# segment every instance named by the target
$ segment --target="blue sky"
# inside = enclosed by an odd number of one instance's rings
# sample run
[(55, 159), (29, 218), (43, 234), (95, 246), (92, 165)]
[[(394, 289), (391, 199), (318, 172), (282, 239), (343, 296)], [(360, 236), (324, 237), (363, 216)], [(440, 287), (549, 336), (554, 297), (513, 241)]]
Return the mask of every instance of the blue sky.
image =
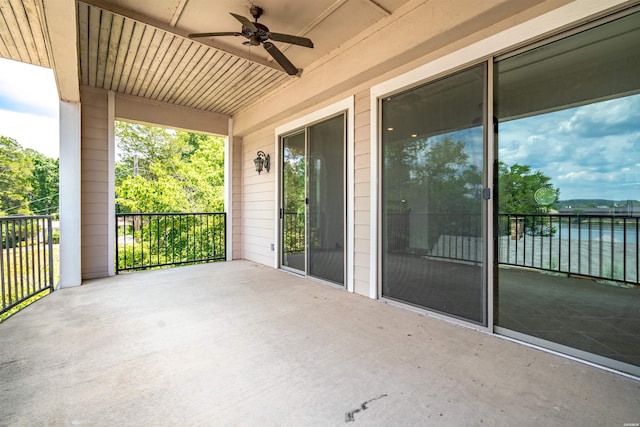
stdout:
[(52, 158), (59, 158), (59, 143), (58, 96), (53, 73), (51, 69), (31, 65), (0, 58), (0, 135), (16, 139), (23, 147), (32, 148)]
[(551, 178), (554, 186), (560, 188), (560, 199), (593, 198), (620, 200), (640, 200), (640, 94), (584, 106), (501, 123), (499, 130), (499, 159), (509, 165), (516, 163), (529, 165), (535, 170), (539, 170)]

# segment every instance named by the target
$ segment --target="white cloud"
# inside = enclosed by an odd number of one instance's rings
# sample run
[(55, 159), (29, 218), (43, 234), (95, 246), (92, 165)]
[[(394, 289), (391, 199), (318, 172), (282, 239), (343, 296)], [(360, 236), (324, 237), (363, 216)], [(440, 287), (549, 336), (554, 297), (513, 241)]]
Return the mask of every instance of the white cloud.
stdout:
[(50, 157), (58, 158), (59, 149), (59, 121), (58, 117), (59, 101), (53, 73), (51, 69), (35, 66), (5, 59), (0, 59), (0, 135), (16, 139), (22, 146), (34, 149)]
[(516, 163), (528, 165), (550, 177), (554, 185), (560, 189), (561, 199), (584, 198), (597, 198), (622, 200), (627, 199), (640, 200), (640, 169), (636, 159), (640, 156), (640, 95), (631, 96), (506, 122), (500, 124), (498, 143), (500, 160), (509, 165)]
[(36, 150), (49, 157), (55, 158), (59, 158), (59, 122), (57, 117), (53, 118), (23, 113), (4, 110), (0, 110), (0, 135), (12, 138), (19, 142), (24, 147)]

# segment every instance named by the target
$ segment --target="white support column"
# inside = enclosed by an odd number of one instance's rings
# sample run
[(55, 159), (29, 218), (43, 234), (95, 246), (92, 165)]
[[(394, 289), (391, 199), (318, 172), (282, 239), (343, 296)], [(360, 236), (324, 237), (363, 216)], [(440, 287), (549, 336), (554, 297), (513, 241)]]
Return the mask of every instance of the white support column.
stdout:
[(60, 288), (78, 286), (82, 283), (81, 268), (81, 108), (80, 103), (60, 101), (59, 111), (60, 129), (59, 191), (60, 217)]
[(224, 153), (224, 210), (226, 213), (226, 256), (227, 261), (231, 261), (233, 258), (233, 154), (234, 148), (233, 125), (233, 119), (228, 119), (228, 134), (225, 140)]
[(115, 276), (115, 229), (116, 225), (115, 218), (115, 93), (109, 90), (108, 95), (108, 185), (108, 207), (107, 256), (108, 276)]

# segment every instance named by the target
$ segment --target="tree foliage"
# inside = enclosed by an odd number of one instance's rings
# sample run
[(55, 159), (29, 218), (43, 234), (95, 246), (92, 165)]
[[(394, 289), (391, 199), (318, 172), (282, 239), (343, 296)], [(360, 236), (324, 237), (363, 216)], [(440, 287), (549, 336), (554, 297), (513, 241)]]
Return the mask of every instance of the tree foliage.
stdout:
[(498, 209), (499, 213), (508, 214), (527, 214), (544, 213), (548, 212), (549, 207), (539, 205), (534, 198), (536, 191), (544, 187), (549, 188), (556, 193), (556, 201), (559, 197), (559, 190), (552, 185), (551, 178), (545, 175), (540, 171), (532, 171), (531, 167), (527, 165), (514, 164), (510, 166), (500, 161), (498, 167)]
[(25, 152), (32, 162), (32, 174), (29, 181), (31, 185), (32, 190), (28, 197), (30, 210), (35, 214), (40, 215), (49, 215), (57, 213), (59, 209), (59, 160), (50, 158), (39, 152), (31, 149), (26, 149)]
[(115, 128), (120, 156), (120, 160), (116, 166), (116, 201), (121, 212), (215, 212), (224, 210), (224, 140), (219, 137), (179, 131), (175, 132), (160, 128), (124, 122), (117, 122)]
[(33, 165), (32, 160), (19, 143), (14, 139), (2, 136), (0, 136), (0, 215), (9, 215), (31, 214), (28, 201), (28, 197), (32, 190), (31, 182)]

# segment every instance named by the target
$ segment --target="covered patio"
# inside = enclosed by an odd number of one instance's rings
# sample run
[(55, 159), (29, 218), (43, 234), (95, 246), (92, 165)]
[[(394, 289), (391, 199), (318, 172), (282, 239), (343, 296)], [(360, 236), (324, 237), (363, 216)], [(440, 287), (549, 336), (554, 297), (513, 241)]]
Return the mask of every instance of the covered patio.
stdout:
[(248, 261), (233, 261), (122, 275), (87, 281), (83, 287), (58, 290), (0, 325), (1, 425), (336, 425), (353, 423), (371, 425), (621, 425), (640, 422), (640, 389), (637, 381), (586, 364), (371, 299)]

